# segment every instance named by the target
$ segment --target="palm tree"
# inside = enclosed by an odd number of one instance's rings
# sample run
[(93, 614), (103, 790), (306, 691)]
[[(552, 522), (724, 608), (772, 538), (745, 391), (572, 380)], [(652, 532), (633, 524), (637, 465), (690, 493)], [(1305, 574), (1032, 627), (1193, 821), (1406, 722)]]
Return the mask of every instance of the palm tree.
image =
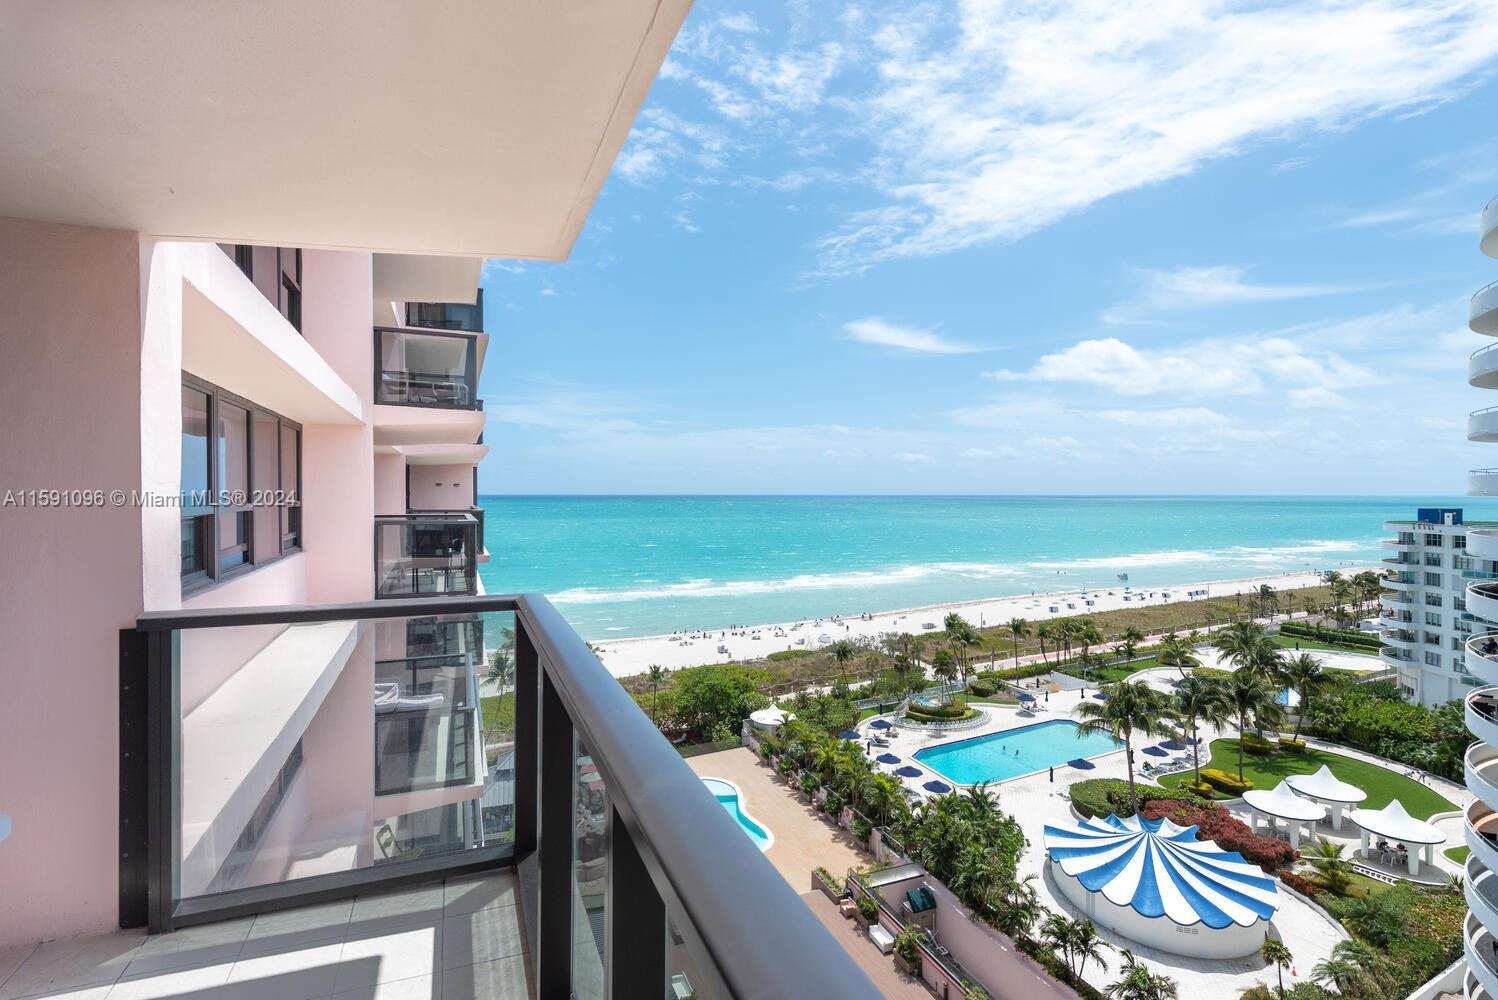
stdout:
[(1341, 622), (1346, 617), (1343, 613), (1343, 605), (1347, 603), (1351, 595), (1353, 588), (1349, 582), (1340, 578), (1331, 584), (1331, 591), (1334, 604), (1334, 617)]
[(496, 689), (496, 693), (502, 695), (506, 686), (513, 682), (515, 665), (512, 647), (502, 646), (493, 650), (490, 654), (488, 662), (488, 669), (483, 678), (484, 682), (493, 684)]
[(1312, 980), (1319, 985), (1331, 986), (1341, 995), (1347, 997), (1371, 997), (1380, 996), (1380, 984), (1375, 974), (1376, 954), (1366, 945), (1354, 939), (1340, 942), (1335, 945), (1329, 958), (1316, 964), (1312, 971)]
[(1200, 760), (1199, 726), (1203, 721), (1217, 727), (1223, 724), (1230, 710), (1221, 684), (1195, 675), (1184, 677), (1175, 690), (1175, 711), (1187, 722), (1187, 733), (1192, 745), (1194, 782), (1198, 787), (1201, 783)]
[(1094, 621), (1084, 617), (1077, 619), (1076, 637), (1083, 650), (1084, 654), (1090, 651), (1091, 646), (1104, 643), (1103, 636)]
[(1353, 863), (1344, 856), (1344, 845), (1319, 836), (1309, 850), (1303, 852), (1302, 856), (1320, 875), (1326, 888), (1336, 895), (1341, 895), (1351, 883), (1353, 871)]
[(1036, 627), (1035, 634), (1039, 641), (1041, 655), (1044, 663), (1048, 664), (1046, 645), (1047, 640), (1053, 640), (1057, 635), (1056, 625), (1050, 621), (1043, 621)]
[(1116, 1000), (1178, 1000), (1178, 985), (1166, 975), (1152, 973), (1126, 948), (1120, 952), (1124, 960), (1124, 974), (1119, 980), (1107, 987), (1105, 995)]
[(1008, 629), (1013, 640), (1014, 650), (1013, 656), (1015, 665), (1018, 666), (1019, 647), (1020, 639), (1029, 635), (1029, 627), (1025, 619), (1016, 616), (1008, 622)]
[(1171, 631), (1162, 640), (1156, 654), (1156, 660), (1162, 665), (1177, 668), (1183, 679), (1187, 677), (1187, 669), (1200, 666), (1200, 660), (1195, 656), (1193, 643)]
[(1105, 950), (1113, 950), (1110, 946), (1098, 936), (1096, 927), (1090, 919), (1083, 919), (1072, 923), (1072, 953), (1078, 963), (1076, 974), (1079, 980), (1084, 973), (1088, 960), (1094, 960), (1106, 971), (1107, 965), (1103, 954)]
[(1293, 955), (1288, 947), (1282, 940), (1270, 937), (1266, 934), (1261, 950), (1261, 954), (1265, 961), (1271, 964), (1276, 968), (1278, 985), (1278, 994), (1282, 1000), (1285, 994), (1283, 984), (1283, 970), (1291, 965), (1293, 961)]
[(1142, 631), (1136, 627), (1130, 626), (1122, 631), (1120, 644), (1125, 661), (1132, 660), (1139, 644), (1143, 642), (1145, 637)]
[(1276, 608), (1280, 600), (1274, 587), (1268, 584), (1260, 584), (1254, 593), (1254, 598), (1259, 602), (1260, 616), (1268, 616), (1272, 608)]
[(1281, 709), (1276, 700), (1277, 690), (1264, 675), (1249, 669), (1240, 669), (1233, 672), (1222, 686), (1224, 698), (1229, 709), (1238, 722), (1239, 736), (1237, 743), (1238, 775), (1240, 783), (1243, 779), (1243, 738), (1248, 732), (1249, 720), (1253, 719), (1261, 728), (1267, 721), (1277, 721)]
[(1257, 672), (1271, 678), (1278, 670), (1281, 659), (1279, 648), (1268, 635), (1263, 627), (1251, 619), (1232, 623), (1216, 637), (1213, 644), (1237, 670)]
[[(942, 648), (937, 651), (932, 660), (932, 673), (940, 680), (947, 684), (951, 684), (959, 675), (959, 670), (955, 657), (950, 649)], [(945, 700), (950, 703), (950, 696)]]
[(1320, 661), (1310, 653), (1302, 652), (1286, 662), (1283, 669), (1283, 676), (1286, 683), (1297, 691), (1300, 697), (1300, 703), (1294, 730), (1294, 739), (1299, 740), (1302, 725), (1309, 712), (1312, 699), (1318, 691), (1327, 685), (1330, 679)]
[(828, 647), (829, 652), (837, 663), (845, 686), (847, 681), (846, 670), (846, 664), (855, 654), (856, 650), (853, 644), (847, 640), (838, 640)]
[(1077, 737), (1092, 733), (1105, 732), (1125, 743), (1130, 793), (1130, 810), (1137, 813), (1138, 805), (1132, 744), (1135, 731), (1145, 735), (1169, 734), (1165, 723), (1178, 717), (1167, 696), (1141, 681), (1124, 682), (1115, 685), (1109, 690), (1107, 701), (1087, 700), (1075, 710), (1082, 720), (1077, 729)]
[(870, 810), (878, 813), (881, 827), (888, 825), (890, 813), (905, 804), (906, 792), (904, 784), (893, 775), (881, 772), (871, 772), (864, 778), (862, 791), (863, 801)]
[(1354, 575), (1350, 582), (1358, 593), (1361, 601), (1365, 604), (1376, 601), (1382, 592), (1382, 582), (1378, 573), (1365, 570)]
[(1069, 972), (1075, 977), (1075, 970), (1072, 955), (1072, 947), (1075, 936), (1072, 921), (1063, 914), (1049, 912), (1041, 930), (1041, 939), (1055, 951), (1060, 952)]
[(1028, 939), (1033, 926), (1044, 910), (1034, 885), (1037, 876), (1031, 872), (1022, 879), (1008, 881), (1003, 888), (1003, 894), (994, 922), (996, 928), (1011, 938)]
[(647, 670), (647, 677), (651, 686), (652, 694), (651, 717), (652, 723), (656, 723), (658, 688), (666, 673), (665, 669), (660, 664), (650, 664)]

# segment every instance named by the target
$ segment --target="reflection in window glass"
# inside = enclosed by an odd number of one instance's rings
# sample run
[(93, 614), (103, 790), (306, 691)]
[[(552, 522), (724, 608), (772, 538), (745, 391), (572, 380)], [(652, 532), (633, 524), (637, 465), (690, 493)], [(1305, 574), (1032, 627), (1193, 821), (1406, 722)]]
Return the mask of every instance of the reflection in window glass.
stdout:
[(247, 563), (250, 557), (251, 513), (247, 505), (249, 489), (249, 414), (244, 408), (221, 401), (218, 407), (219, 421), (217, 498), (228, 516), (220, 516), (218, 527), (219, 569), (227, 569)]
[(207, 393), (188, 386), (182, 386), (181, 478), (181, 577), (188, 577), (206, 573), (208, 567), (209, 537), (212, 520), (206, 497), (209, 486), (209, 399)]
[(586, 746), (577, 739), (574, 796), (573, 934), (573, 995), (580, 1000), (605, 997), (603, 963), (605, 936), (604, 930), (607, 877), (607, 824), (609, 806), (603, 780)]

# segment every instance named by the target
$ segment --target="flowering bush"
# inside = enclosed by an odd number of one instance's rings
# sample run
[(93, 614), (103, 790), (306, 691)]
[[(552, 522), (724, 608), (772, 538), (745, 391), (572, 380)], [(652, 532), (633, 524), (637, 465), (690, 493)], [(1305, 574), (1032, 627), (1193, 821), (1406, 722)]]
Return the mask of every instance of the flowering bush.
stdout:
[(1234, 818), (1226, 808), (1219, 805), (1194, 806), (1175, 801), (1151, 799), (1144, 804), (1142, 815), (1148, 819), (1168, 818), (1179, 826), (1198, 826), (1197, 839), (1213, 841), (1226, 850), (1239, 852), (1247, 861), (1258, 865), (1266, 872), (1273, 873), (1294, 861), (1298, 855), (1286, 843), (1272, 838), (1256, 836), (1246, 824)]
[(1281, 881), (1290, 888), (1309, 898), (1313, 898), (1326, 890), (1309, 878), (1293, 872), (1285, 872), (1280, 875)]

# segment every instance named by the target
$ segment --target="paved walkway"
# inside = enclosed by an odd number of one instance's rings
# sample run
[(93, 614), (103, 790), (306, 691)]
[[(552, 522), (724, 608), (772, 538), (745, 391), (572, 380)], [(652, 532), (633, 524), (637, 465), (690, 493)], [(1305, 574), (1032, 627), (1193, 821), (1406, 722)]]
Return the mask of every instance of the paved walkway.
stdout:
[(879, 952), (856, 922), (841, 915), (835, 905), (820, 891), (803, 894), (801, 898), (869, 977), (887, 1000), (930, 1000), (931, 993), (920, 979), (908, 976), (898, 970), (891, 958)]

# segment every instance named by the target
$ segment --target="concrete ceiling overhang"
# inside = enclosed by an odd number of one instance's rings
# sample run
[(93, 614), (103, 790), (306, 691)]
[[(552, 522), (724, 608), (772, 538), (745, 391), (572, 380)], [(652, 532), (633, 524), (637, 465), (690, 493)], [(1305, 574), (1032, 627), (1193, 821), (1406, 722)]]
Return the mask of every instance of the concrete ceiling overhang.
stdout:
[(5, 5), (0, 40), (0, 215), (135, 230), (160, 237), (433, 255), (565, 259), (690, 5), (690, 0), (503, 0), (447, 0), (436, 4), (399, 0), (265, 0), (252, 4), (147, 0), (16, 0)]

